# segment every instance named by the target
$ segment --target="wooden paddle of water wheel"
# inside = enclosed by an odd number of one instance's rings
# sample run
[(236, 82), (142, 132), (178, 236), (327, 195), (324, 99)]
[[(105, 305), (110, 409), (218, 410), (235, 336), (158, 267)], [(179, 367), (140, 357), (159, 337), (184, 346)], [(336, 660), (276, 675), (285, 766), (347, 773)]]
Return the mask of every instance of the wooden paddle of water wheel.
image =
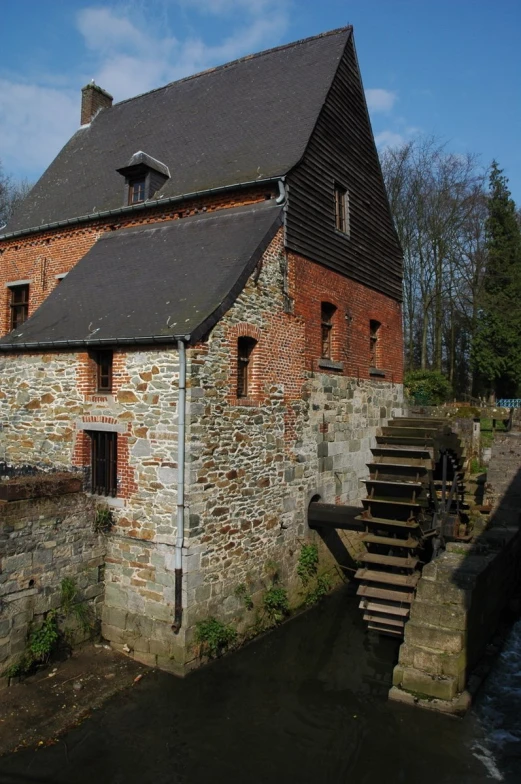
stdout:
[(368, 467), (367, 496), (363, 501), (364, 510), (349, 520), (342, 508), (324, 504), (310, 504), (310, 525), (328, 525), (362, 531), (366, 552), (360, 559), (362, 563), (355, 576), (360, 582), (357, 592), (368, 628), (383, 634), (402, 638), (423, 564), (430, 560), (446, 538), (453, 538), (458, 527), (463, 495), (463, 450), (458, 437), (444, 420), (409, 418), (397, 418), (390, 421), (377, 438)]
[(398, 418), (390, 421), (377, 438), (369, 468), (370, 476), (366, 481), (368, 497), (363, 500), (364, 512), (357, 518), (367, 526), (363, 539), (368, 551), (360, 558), (364, 565), (355, 574), (360, 583), (357, 593), (361, 597), (360, 605), (369, 628), (384, 634), (401, 637), (408, 617), (423, 564), (429, 560), (442, 542), (457, 527), (462, 496), (463, 452), (458, 436), (452, 432), (445, 420)]

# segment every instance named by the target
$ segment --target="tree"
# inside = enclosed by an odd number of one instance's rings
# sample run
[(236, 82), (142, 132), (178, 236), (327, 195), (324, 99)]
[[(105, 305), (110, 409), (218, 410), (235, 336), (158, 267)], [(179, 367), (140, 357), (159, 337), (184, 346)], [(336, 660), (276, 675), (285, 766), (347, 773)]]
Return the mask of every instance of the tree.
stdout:
[(521, 392), (521, 231), (516, 212), (516, 207), (508, 188), (508, 181), (496, 161), (492, 161), (487, 206), (486, 235), (487, 265), (483, 283), (483, 291), (478, 316), (477, 331), (473, 348), (473, 364), (481, 380), (482, 390), (500, 397), (515, 397)]
[(445, 144), (432, 137), (423, 137), (407, 143), (401, 147), (386, 150), (382, 157), (382, 167), (393, 216), (404, 254), (404, 326), (407, 370), (419, 367), (424, 370), (431, 368), (445, 372), (451, 381), (458, 380), (457, 391), (469, 386), (469, 330), (472, 323), (471, 313), (482, 278), (482, 239), (484, 223), (483, 173), (478, 168), (475, 154), (457, 155), (448, 151)]
[(15, 181), (8, 175), (4, 171), (0, 161), (0, 229), (8, 222), (18, 205), (23, 200), (30, 190), (32, 186), (25, 178), (19, 181)]

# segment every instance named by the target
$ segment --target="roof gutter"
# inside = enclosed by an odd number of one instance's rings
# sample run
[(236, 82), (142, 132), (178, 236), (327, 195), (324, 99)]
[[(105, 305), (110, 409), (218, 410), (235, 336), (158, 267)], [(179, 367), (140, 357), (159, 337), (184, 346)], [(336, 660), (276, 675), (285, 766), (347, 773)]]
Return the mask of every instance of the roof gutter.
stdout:
[(4, 240), (79, 224), (107, 218), (130, 214), (135, 214), (140, 211), (156, 207), (179, 203), (191, 199), (228, 192), (232, 190), (246, 188), (258, 185), (265, 185), (279, 181), (279, 195), (276, 200), (277, 205), (285, 202), (284, 176), (277, 176), (227, 185), (166, 198), (147, 201), (136, 205), (128, 205), (114, 209), (91, 213), (77, 217), (58, 221), (15, 231), (0, 235), (0, 240)]
[(186, 333), (182, 335), (133, 337), (123, 338), (109, 338), (93, 340), (64, 340), (21, 343), (0, 344), (0, 351), (32, 350), (51, 349), (69, 349), (120, 345), (122, 346), (140, 344), (155, 344), (176, 343), (181, 340), (189, 342), (192, 336)]

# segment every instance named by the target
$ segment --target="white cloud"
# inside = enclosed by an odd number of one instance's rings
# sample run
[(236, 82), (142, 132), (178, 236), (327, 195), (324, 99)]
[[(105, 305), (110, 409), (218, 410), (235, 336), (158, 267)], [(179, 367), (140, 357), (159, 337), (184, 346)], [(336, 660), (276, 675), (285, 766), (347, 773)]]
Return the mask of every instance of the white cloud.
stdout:
[(35, 171), (40, 172), (48, 166), (65, 142), (79, 126), (80, 106), (79, 92), (20, 82), (0, 78), (0, 122), (2, 129), (0, 156), (6, 171), (16, 173), (16, 176), (26, 176), (32, 179)]
[(392, 110), (397, 99), (397, 94), (394, 92), (379, 88), (365, 90), (366, 101), (368, 105), (369, 111), (374, 113), (379, 112), (388, 112)]
[(181, 38), (159, 29), (150, 20), (148, 25), (141, 15), (133, 17), (111, 8), (85, 8), (78, 15), (78, 27), (88, 49), (98, 55), (97, 67), (93, 75), (96, 81), (119, 100), (133, 96), (174, 80), (253, 52), (260, 48), (278, 43), (289, 22), (289, 0), (202, 0), (195, 6), (179, 0), (178, 4), (199, 15), (232, 16), (236, 22), (230, 34), (218, 45), (209, 45), (198, 35)]
[(399, 133), (389, 130), (385, 130), (375, 134), (375, 141), (378, 148), (395, 147), (402, 146), (406, 141), (406, 137)]

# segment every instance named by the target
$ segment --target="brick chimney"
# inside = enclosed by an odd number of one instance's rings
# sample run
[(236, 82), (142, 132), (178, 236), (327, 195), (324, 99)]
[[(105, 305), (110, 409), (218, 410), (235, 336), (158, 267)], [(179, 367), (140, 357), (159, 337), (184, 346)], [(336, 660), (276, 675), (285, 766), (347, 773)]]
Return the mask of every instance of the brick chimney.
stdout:
[(85, 125), (90, 123), (101, 109), (109, 108), (112, 106), (113, 98), (110, 94), (95, 84), (94, 80), (82, 88), (81, 119), (81, 125)]

